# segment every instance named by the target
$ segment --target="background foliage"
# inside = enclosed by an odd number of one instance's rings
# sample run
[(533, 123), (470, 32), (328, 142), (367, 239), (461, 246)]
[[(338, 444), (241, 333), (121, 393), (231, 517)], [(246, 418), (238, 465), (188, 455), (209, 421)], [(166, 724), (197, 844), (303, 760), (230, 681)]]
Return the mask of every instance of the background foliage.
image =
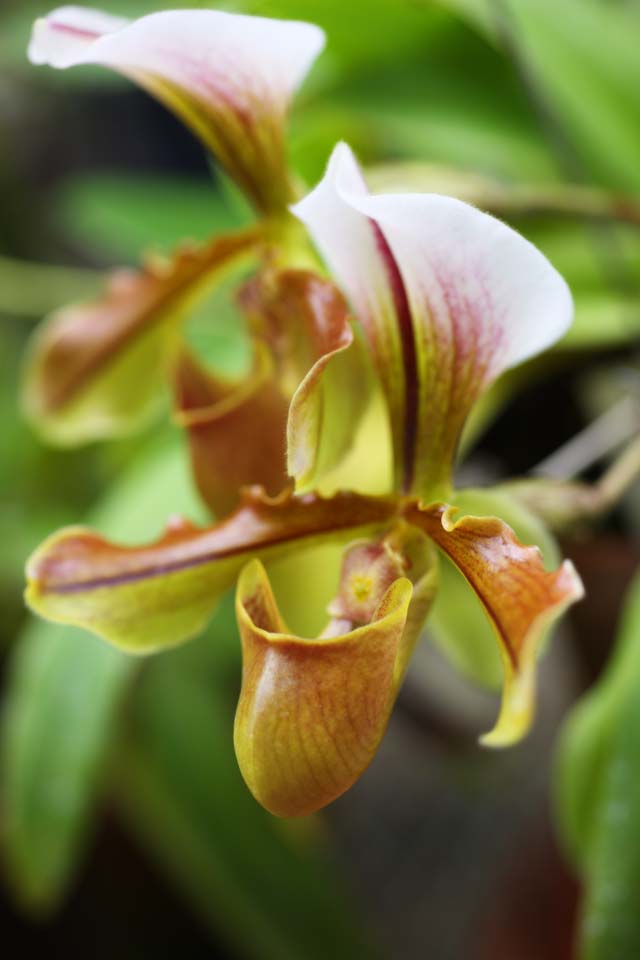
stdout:
[[(480, 752), (474, 740), (496, 702), (454, 676), (438, 652), (456, 635), (477, 635), (478, 610), (459, 607), (455, 583), (433, 625), (437, 645), (423, 644), (383, 749), (362, 782), (322, 818), (287, 824), (269, 818), (249, 797), (236, 770), (230, 734), (239, 674), (239, 650), (230, 605), (226, 603), (201, 641), (143, 664), (124, 658), (79, 631), (28, 622), (21, 605), (22, 566), (29, 551), (54, 527), (85, 518), (111, 536), (133, 541), (154, 535), (170, 512), (203, 517), (188, 477), (182, 439), (165, 417), (140, 437), (64, 453), (44, 447), (23, 423), (17, 401), (21, 359), (29, 333), (46, 312), (96, 289), (107, 265), (135, 262), (141, 251), (169, 248), (182, 237), (204, 238), (246, 219), (247, 212), (189, 135), (156, 104), (107, 72), (34, 70), (24, 56), (31, 22), (46, 7), (31, 0), (5, 0), (0, 11), (0, 408), (0, 579), (3, 685), (0, 804), (7, 899), (2, 920), (29, 945), (55, 944), (54, 953), (86, 954), (86, 930), (108, 931), (91, 945), (95, 957), (151, 951), (273, 960), (324, 957), (555, 958), (577, 955), (588, 960), (618, 960), (639, 954), (640, 823), (640, 589), (636, 578), (615, 640), (622, 595), (639, 561), (640, 497), (635, 491), (591, 536), (563, 544), (583, 573), (590, 594), (544, 660), (540, 722), (522, 749), (496, 756)], [(318, 21), (328, 33), (328, 45), (297, 101), (291, 128), (291, 160), (308, 184), (320, 176), (333, 142), (345, 137), (379, 178), (457, 194), (501, 215), (537, 243), (569, 281), (576, 299), (576, 324), (550, 357), (519, 370), (487, 401), (463, 475), (474, 484), (529, 470), (596, 416), (624, 401), (640, 423), (640, 229), (640, 3), (630, 0), (262, 0), (248, 0), (217, 7)], [(220, 366), (236, 370), (247, 358), (231, 310), (220, 307), (213, 333), (202, 316), (193, 319), (190, 334)], [(564, 714), (585, 686), (594, 686), (565, 722), (555, 763), (555, 817), (564, 860), (549, 827), (550, 756)], [(132, 16), (160, 8), (209, 4), (102, 0), (104, 9)], [(480, 641), (466, 672), (489, 685), (496, 680)]]

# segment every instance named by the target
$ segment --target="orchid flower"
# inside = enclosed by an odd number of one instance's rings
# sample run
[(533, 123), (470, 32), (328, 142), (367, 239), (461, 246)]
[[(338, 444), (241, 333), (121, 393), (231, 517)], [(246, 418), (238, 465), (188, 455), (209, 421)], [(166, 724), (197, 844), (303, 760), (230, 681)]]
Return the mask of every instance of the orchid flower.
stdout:
[(286, 162), (285, 119), (291, 97), (324, 44), (324, 33), (315, 25), (203, 10), (168, 11), (147, 15), (133, 22), (94, 10), (65, 5), (36, 22), (28, 52), (32, 62), (64, 69), (81, 64), (94, 64), (109, 67), (133, 80), (174, 111), (218, 158), (262, 214), (278, 214), (293, 196)]
[[(235, 748), (243, 776), (257, 800), (277, 816), (296, 816), (318, 810), (348, 789), (370, 763), (379, 745), (411, 657), (438, 590), (439, 555), (454, 564), (478, 597), (494, 629), (504, 671), (502, 705), (495, 726), (481, 741), (488, 746), (510, 745), (526, 733), (534, 711), (536, 658), (547, 629), (583, 591), (571, 562), (546, 570), (538, 547), (521, 544), (507, 523), (495, 516), (472, 516), (452, 481), (460, 434), (475, 403), (502, 372), (551, 345), (572, 323), (572, 300), (566, 284), (542, 254), (505, 224), (454, 198), (425, 194), (371, 195), (351, 149), (340, 143), (320, 184), (291, 210), (309, 236), (261, 242), (258, 269), (239, 294), (256, 345), (253, 371), (240, 385), (220, 381), (180, 344), (172, 352), (177, 414), (188, 431), (195, 476), (204, 498), (221, 519), (207, 528), (173, 517), (157, 541), (140, 547), (121, 546), (84, 527), (64, 529), (47, 540), (28, 561), (27, 602), (43, 617), (89, 629), (120, 648), (142, 655), (183, 643), (201, 631), (224, 592), (237, 582), (236, 609), (243, 654), (242, 684), (235, 724)], [(130, 25), (65, 7), (36, 26), (31, 56), (63, 67), (78, 62), (106, 63), (129, 74), (174, 107), (206, 139), (265, 214), (284, 198), (280, 142), (283, 102), (273, 92), (289, 91), (322, 43), (315, 28), (212, 13), (157, 14)], [(219, 239), (190, 258), (191, 280), (175, 265), (161, 277), (136, 277), (127, 295), (113, 290), (71, 325), (72, 345), (58, 375), (40, 373), (38, 382), (60, 389), (92, 374), (103, 351), (130, 335), (132, 315), (137, 329), (163, 329), (168, 301), (183, 299), (239, 251), (252, 250), (260, 225), (248, 235)], [(325, 542), (341, 545), (342, 563), (335, 593), (328, 603), (326, 626), (317, 637), (299, 636), (283, 619), (267, 573), (274, 563)], [(383, 397), (384, 412), (366, 449), (365, 467), (390, 455), (394, 467), (384, 489), (372, 494), (350, 454), (376, 397)], [(64, 347), (64, 337), (39, 352), (40, 364)], [(95, 320), (81, 350), (88, 312)], [(312, 242), (322, 258), (326, 271), (313, 259)], [(270, 157), (263, 167), (256, 159), (262, 150)]]

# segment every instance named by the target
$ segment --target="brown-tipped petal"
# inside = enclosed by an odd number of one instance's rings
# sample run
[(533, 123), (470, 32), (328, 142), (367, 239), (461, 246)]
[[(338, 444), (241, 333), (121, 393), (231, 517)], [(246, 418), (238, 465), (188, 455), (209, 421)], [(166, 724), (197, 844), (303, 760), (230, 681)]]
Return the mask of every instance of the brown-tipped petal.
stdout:
[(285, 152), (285, 122), (290, 100), (324, 43), (323, 31), (311, 24), (240, 15), (211, 10), (182, 10), (157, 12), (133, 21), (77, 6), (64, 6), (35, 22), (28, 53), (32, 62), (63, 69), (82, 64), (100, 64), (131, 78), (175, 112), (213, 151), (259, 210), (266, 212), (282, 209), (290, 195)]
[(36, 334), (28, 361), (22, 401), (29, 417), (48, 439), (59, 444), (73, 445), (101, 437), (129, 432), (152, 414), (161, 398), (168, 357), (174, 341), (176, 325), (196, 298), (204, 293), (224, 269), (254, 248), (259, 240), (259, 231), (248, 231), (216, 239), (200, 248), (182, 247), (166, 263), (155, 260), (139, 270), (118, 270), (112, 275), (103, 295), (92, 301), (67, 307), (52, 316)]
[(255, 798), (273, 814), (287, 817), (305, 815), (325, 806), (349, 788), (369, 764), (383, 736), (396, 694), (395, 668), (412, 592), (411, 582), (402, 577), (391, 584), (369, 623), (340, 636), (309, 640), (291, 635), (281, 618), (262, 565), (255, 560), (242, 571), (238, 587), (237, 613), (243, 646), (243, 678), (235, 725), (235, 747), (241, 771)]
[(501, 711), (494, 729), (481, 739), (488, 746), (508, 746), (524, 736), (531, 724), (535, 693), (535, 663), (538, 650), (546, 630), (568, 607), (584, 595), (581, 581), (570, 561), (566, 561), (554, 572), (545, 571), (539, 548), (520, 544), (509, 526), (497, 518), (465, 516), (458, 520), (454, 519), (455, 509), (441, 504), (423, 506), (413, 503), (406, 508), (406, 519), (423, 530), (456, 565), (479, 597), (496, 632), (504, 670), (504, 685)]
[(237, 504), (242, 487), (255, 484), (262, 486), (272, 497), (289, 486), (285, 458), (285, 440), (288, 405), (275, 380), (269, 355), (262, 344), (257, 344), (253, 371), (248, 377), (236, 382), (215, 377), (203, 368), (187, 350), (181, 353), (175, 368), (176, 421), (187, 430), (193, 471), (201, 496), (216, 516), (224, 516)]
[(332, 470), (350, 449), (357, 427), (371, 394), (371, 371), (362, 345), (354, 339), (348, 307), (342, 295), (332, 282), (308, 270), (291, 269), (256, 277), (242, 291), (241, 302), (256, 335), (264, 338), (274, 356), (279, 384), (291, 398), (287, 430), (287, 457), (289, 474), (295, 479), (298, 491), (315, 487), (323, 475)]
[(288, 493), (271, 500), (259, 489), (248, 489), (236, 511), (221, 523), (201, 530), (187, 523), (171, 525), (157, 542), (139, 548), (113, 544), (89, 529), (77, 528), (64, 529), (44, 542), (28, 561), (26, 601), (39, 614), (54, 621), (73, 624), (93, 631), (113, 644), (135, 652), (148, 652), (185, 641), (201, 629), (223, 592), (232, 584), (240, 568), (251, 556), (276, 557), (298, 542), (310, 543), (351, 537), (359, 532), (383, 526), (393, 515), (397, 507), (393, 499), (341, 494), (325, 499), (313, 494), (295, 497)]

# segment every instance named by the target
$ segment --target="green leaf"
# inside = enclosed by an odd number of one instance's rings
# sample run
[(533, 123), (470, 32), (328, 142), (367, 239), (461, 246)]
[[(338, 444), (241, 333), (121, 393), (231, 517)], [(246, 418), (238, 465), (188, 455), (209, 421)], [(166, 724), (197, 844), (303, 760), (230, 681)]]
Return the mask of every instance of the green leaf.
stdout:
[(506, 0), (510, 11), (515, 43), (535, 83), (561, 123), (589, 172), (601, 182), (631, 190), (640, 188), (640, 172), (637, 161), (640, 150), (640, 103), (638, 97), (640, 82), (640, 61), (637, 41), (640, 24), (639, 10), (596, 0), (566, 0), (560, 5), (554, 0)]
[[(71, 879), (89, 832), (92, 808), (100, 782), (104, 762), (117, 721), (118, 706), (137, 663), (83, 632), (33, 621), (17, 640), (3, 718), (0, 770), (4, 813), (4, 851), (9, 875), (18, 897), (32, 908), (49, 909), (59, 900)], [(180, 450), (171, 445), (143, 454), (135, 467), (92, 516), (92, 521), (122, 540), (150, 535), (155, 529), (158, 517), (178, 508), (199, 515)]]
[[(626, 189), (639, 189), (640, 174), (636, 160), (640, 147), (639, 104), (637, 92), (640, 82), (640, 60), (637, 55), (637, 41), (640, 19), (638, 6), (613, 4), (604, 0), (566, 0), (560, 5), (553, 0), (504, 0), (504, 5), (492, 4), (487, 0), (441, 0), (504, 49), (526, 72), (529, 86), (553, 115), (557, 148), (564, 150), (565, 160), (585, 164), (588, 173), (602, 183)], [(559, 137), (566, 138), (569, 149), (560, 147)]]
[(156, 250), (169, 251), (186, 238), (197, 241), (205, 241), (213, 234), (222, 233), (247, 223), (247, 217), (242, 215), (229, 192), (224, 192), (208, 179), (187, 179), (183, 177), (152, 174), (138, 175), (127, 173), (105, 172), (98, 174), (77, 176), (63, 183), (54, 198), (54, 209), (57, 217), (71, 238), (85, 250), (93, 251), (96, 256), (119, 261), (137, 262), (141, 251)]
[(593, 865), (593, 852), (598, 842), (597, 837), (602, 819), (612, 754), (622, 723), (622, 715), (640, 688), (640, 577), (636, 579), (630, 591), (614, 653), (603, 676), (595, 688), (586, 695), (571, 713), (564, 727), (558, 747), (555, 768), (556, 817), (562, 839), (573, 861), (582, 869), (590, 873)]
[(6, 858), (13, 885), (26, 905), (37, 908), (52, 906), (61, 894), (86, 838), (91, 801), (99, 780), (105, 747), (132, 663), (123, 656), (92, 638), (84, 638), (73, 632), (36, 621), (23, 632), (11, 675), (3, 729), (4, 751), (2, 769), (5, 816)]
[[(593, 827), (593, 847), (590, 853), (586, 899), (583, 912), (581, 937), (581, 960), (605, 960), (640, 956), (640, 915), (638, 911), (638, 892), (640, 888), (640, 844), (636, 841), (640, 831), (640, 697), (637, 686), (621, 704), (607, 752), (607, 762), (600, 786)], [(636, 633), (640, 635), (640, 616), (636, 621)]]
[[(232, 6), (241, 12), (281, 18), (300, 19), (318, 24), (328, 33), (328, 48), (324, 66), (321, 61), (316, 69), (321, 72), (328, 61), (344, 69), (352, 70), (366, 63), (375, 63), (379, 65), (396, 64), (401, 56), (419, 55), (441, 25), (442, 17), (430, 4), (420, 4), (407, 0), (350, 0), (347, 16), (343, 0), (238, 0)], [(358, 22), (367, 29), (353, 29)]]
[(232, 746), (233, 709), (239, 683), (240, 649), (231, 603), (224, 605), (205, 637), (189, 646), (154, 660), (144, 675), (133, 711), (133, 724), (121, 746), (115, 784), (121, 809), (150, 851), (217, 934), (222, 933), (243, 957), (265, 960), (324, 960), (328, 957), (352, 960), (372, 956), (355, 924), (347, 892), (320, 845), (312, 820), (290, 824), (272, 818), (256, 804), (240, 777)]
[(88, 527), (70, 527), (51, 536), (32, 555), (27, 564), (28, 585), (25, 596), (30, 607), (47, 619), (88, 629), (124, 650), (142, 654), (160, 651), (192, 639), (202, 631), (222, 596), (232, 585), (246, 561), (255, 557), (269, 561), (291, 554), (298, 545), (346, 541), (386, 525), (398, 508), (394, 497), (372, 497), (342, 492), (326, 498), (314, 493), (297, 498), (290, 490), (271, 500), (261, 487), (246, 487), (235, 510), (217, 524), (199, 527), (180, 517), (172, 517), (163, 534), (154, 541), (135, 548), (110, 541)]

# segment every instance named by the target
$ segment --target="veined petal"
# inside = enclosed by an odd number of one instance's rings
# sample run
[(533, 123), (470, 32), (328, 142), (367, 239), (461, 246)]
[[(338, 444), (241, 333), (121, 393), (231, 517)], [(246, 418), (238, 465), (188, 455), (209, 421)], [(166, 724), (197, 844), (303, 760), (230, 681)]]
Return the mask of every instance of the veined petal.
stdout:
[(323, 182), (293, 210), (306, 223), (325, 258), (350, 297), (370, 339), (378, 365), (388, 365), (385, 383), (397, 457), (401, 457), (403, 486), (406, 491), (432, 497), (446, 492), (461, 430), (472, 405), (502, 371), (543, 350), (565, 333), (572, 319), (572, 301), (567, 286), (545, 257), (527, 240), (496, 219), (460, 201), (435, 194), (394, 194), (373, 196), (368, 193), (349, 148), (341, 143), (335, 150)]
[(252, 555), (268, 559), (281, 555), (294, 544), (352, 537), (356, 533), (383, 526), (396, 512), (394, 499), (342, 494), (324, 499), (316, 495), (295, 497), (288, 493), (271, 500), (258, 488), (246, 490), (240, 505), (233, 514), (215, 526), (201, 529), (179, 519), (170, 522), (164, 535), (150, 545), (139, 547), (122, 546), (108, 541), (95, 532), (81, 527), (62, 530), (44, 542), (28, 561), (26, 601), (37, 613), (55, 622), (69, 623), (93, 631), (115, 645), (133, 652), (149, 652), (186, 641), (202, 628), (223, 592), (232, 584), (239, 570)]
[(308, 270), (289, 269), (257, 277), (244, 287), (241, 300), (255, 334), (266, 341), (275, 360), (278, 383), (291, 398), (287, 428), (287, 455), (288, 473), (295, 479), (298, 492), (316, 487), (322, 476), (337, 466), (352, 446), (356, 431), (372, 391), (371, 371), (361, 343), (354, 339), (348, 308), (342, 295), (332, 282)]
[(504, 671), (504, 685), (501, 711), (494, 729), (481, 740), (489, 746), (507, 746), (524, 736), (531, 723), (535, 693), (535, 666), (537, 653), (546, 630), (568, 607), (583, 596), (582, 583), (570, 561), (565, 561), (556, 572), (545, 571), (539, 548), (520, 544), (508, 525), (496, 518), (467, 516), (454, 520), (455, 509), (438, 503), (427, 506), (412, 504), (407, 508), (406, 519), (422, 529), (455, 564), (477, 594), (496, 632)]
[(255, 560), (241, 573), (237, 595), (237, 614), (243, 645), (243, 680), (235, 727), (236, 752), (245, 780), (259, 802), (278, 816), (299, 816), (321, 808), (349, 788), (369, 764), (382, 737), (412, 651), (437, 588), (437, 559), (431, 543), (421, 532), (400, 522), (382, 539), (357, 541), (344, 554), (339, 590), (328, 610), (333, 619), (320, 637), (308, 640), (292, 634), (282, 619), (263, 567)]
[(54, 314), (35, 335), (28, 358), (23, 393), (23, 405), (30, 420), (50, 441), (65, 445), (78, 444), (101, 437), (130, 432), (151, 416), (161, 398), (168, 357), (174, 344), (177, 324), (192, 304), (227, 267), (258, 245), (259, 231), (248, 231), (216, 239), (200, 248), (182, 247), (169, 261), (153, 260), (140, 270), (118, 270), (111, 275), (104, 294), (95, 300), (67, 307)]
[[(430, 615), (428, 627), (431, 638), (455, 669), (474, 682), (498, 691), (502, 686), (503, 672), (499, 649), (496, 643), (495, 632), (476, 593), (469, 586), (459, 569), (444, 557), (440, 569), (440, 584), (437, 597)], [(456, 492), (453, 504), (457, 510), (456, 517), (467, 515), (474, 517), (500, 517), (514, 532), (520, 543), (535, 544), (540, 548), (545, 569), (553, 569), (561, 563), (560, 550), (543, 522), (502, 488), (468, 488)]]
[[(399, 663), (412, 595), (411, 580), (397, 575), (392, 560), (382, 572), (377, 554), (371, 559), (379, 565), (375, 594), (380, 599), (373, 608), (358, 606), (359, 613), (365, 613), (365, 622), (355, 628), (345, 621), (346, 629), (339, 633), (329, 633), (315, 640), (294, 636), (282, 620), (264, 569), (256, 560), (245, 568), (238, 583), (237, 614), (243, 645), (243, 678), (235, 725), (235, 748), (242, 774), (258, 802), (278, 816), (303, 816), (329, 803), (348, 789), (369, 764), (385, 731), (404, 668)], [(367, 569), (368, 557), (356, 557)], [(391, 579), (385, 590), (380, 586)]]
[(82, 7), (63, 6), (35, 22), (29, 50), (31, 61), (63, 69), (80, 64), (99, 64), (122, 73), (154, 95), (186, 122), (216, 155), (259, 210), (266, 212), (283, 208), (290, 194), (286, 168), (284, 126), (290, 99), (324, 44), (323, 30), (309, 23), (274, 20), (210, 10), (162, 11), (131, 21)]
[(224, 516), (237, 504), (242, 487), (258, 483), (269, 495), (274, 496), (286, 488), (290, 482), (286, 471), (285, 436), (289, 404), (276, 383), (270, 355), (262, 343), (257, 343), (253, 371), (248, 377), (233, 381), (214, 376), (202, 367), (190, 353), (183, 349), (175, 367), (174, 380), (177, 404), (175, 419), (188, 433), (193, 473), (201, 496), (215, 515)]
[(313, 191), (291, 210), (306, 225), (322, 256), (349, 299), (365, 331), (386, 397), (393, 438), (396, 477), (401, 474), (405, 447), (403, 424), (407, 417), (406, 369), (412, 349), (410, 319), (396, 264), (390, 254), (383, 235), (372, 221), (360, 213), (350, 201), (353, 196), (367, 197), (367, 189), (361, 172), (348, 147), (340, 143), (333, 152), (324, 178)]

